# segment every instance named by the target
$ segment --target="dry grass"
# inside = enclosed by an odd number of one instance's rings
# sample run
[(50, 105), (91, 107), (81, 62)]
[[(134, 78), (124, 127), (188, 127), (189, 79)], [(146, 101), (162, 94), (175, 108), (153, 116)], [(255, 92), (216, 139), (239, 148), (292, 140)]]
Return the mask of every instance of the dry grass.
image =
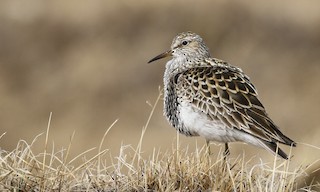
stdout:
[[(34, 154), (33, 149), (39, 137), (38, 135), (31, 144), (21, 140), (17, 145), (16, 149), (12, 151), (1, 151), (0, 159), (1, 163), (0, 172), (0, 191), (6, 191), (311, 191), (320, 190), (320, 183), (300, 187), (297, 183), (305, 178), (308, 166), (293, 167), (290, 162), (277, 159), (268, 163), (263, 162), (255, 163), (251, 160), (245, 160), (245, 155), (234, 158), (230, 158), (225, 161), (221, 153), (208, 156), (206, 146), (199, 147), (194, 151), (190, 151), (186, 148), (180, 148), (178, 136), (177, 142), (172, 145), (172, 149), (165, 152), (155, 149), (149, 158), (141, 158), (143, 137), (153, 113), (155, 107), (160, 98), (160, 94), (142, 131), (141, 138), (136, 148), (131, 145), (121, 145), (118, 157), (113, 157), (107, 149), (102, 149), (102, 145), (109, 131), (116, 122), (111, 125), (104, 135), (99, 146), (95, 149), (90, 149), (68, 160), (72, 141), (66, 150), (48, 149), (48, 138), (51, 118), (50, 114), (43, 153)], [(88, 152), (97, 151), (91, 158), (87, 159)], [(75, 161), (82, 161), (81, 165), (75, 166)], [(109, 157), (113, 163), (105, 163)]]

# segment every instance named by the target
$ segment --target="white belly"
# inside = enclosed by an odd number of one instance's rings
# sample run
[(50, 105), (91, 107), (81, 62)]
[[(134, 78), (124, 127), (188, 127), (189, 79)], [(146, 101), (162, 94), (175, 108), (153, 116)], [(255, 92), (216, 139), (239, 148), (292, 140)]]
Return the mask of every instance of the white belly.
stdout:
[(217, 120), (213, 120), (206, 115), (202, 112), (195, 108), (189, 103), (183, 103), (180, 107), (180, 117), (183, 124), (186, 129), (195, 135), (198, 135), (205, 138), (208, 141), (214, 141), (226, 143), (240, 141), (270, 150), (269, 147), (264, 144), (261, 140), (247, 133), (236, 128), (230, 128), (225, 125), (221, 122)]
[(180, 117), (183, 124), (185, 128), (191, 132), (203, 137), (207, 140), (210, 141), (227, 142), (231, 142), (238, 141), (236, 138), (236, 134), (237, 130), (230, 128), (226, 127), (222, 122), (213, 120), (207, 116), (207, 115), (193, 107), (192, 106), (191, 104), (187, 103), (183, 103), (180, 107)]

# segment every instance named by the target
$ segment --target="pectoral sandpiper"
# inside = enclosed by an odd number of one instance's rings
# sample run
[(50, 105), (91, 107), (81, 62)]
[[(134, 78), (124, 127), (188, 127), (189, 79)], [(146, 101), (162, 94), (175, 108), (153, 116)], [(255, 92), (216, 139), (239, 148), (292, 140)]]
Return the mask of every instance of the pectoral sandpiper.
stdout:
[(296, 146), (295, 142), (283, 134), (267, 114), (265, 109), (258, 98), (257, 92), (254, 86), (250, 81), (248, 76), (239, 68), (231, 65), (225, 61), (210, 57), (209, 50), (200, 36), (191, 32), (184, 32), (177, 35), (173, 40), (170, 50), (155, 57), (147, 63), (169, 56), (173, 56), (171, 60), (167, 62), (164, 77), (164, 113), (170, 124), (178, 130), (179, 132), (188, 136), (201, 136), (205, 138), (207, 142), (214, 141), (225, 143), (225, 153), (228, 153), (228, 143), (240, 141), (263, 148), (288, 160), (288, 158), (285, 152), (278, 148), (279, 143), (292, 146)]

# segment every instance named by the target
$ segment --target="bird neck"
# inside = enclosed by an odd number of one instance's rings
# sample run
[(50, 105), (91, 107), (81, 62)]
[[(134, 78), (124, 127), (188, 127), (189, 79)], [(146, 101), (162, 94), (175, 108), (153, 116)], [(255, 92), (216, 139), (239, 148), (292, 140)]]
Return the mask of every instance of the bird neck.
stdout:
[(187, 61), (186, 57), (174, 57), (166, 63), (165, 77), (166, 75), (168, 79), (169, 78), (172, 76), (176, 76), (175, 75), (182, 72), (183, 71), (187, 70), (189, 66), (187, 65)]

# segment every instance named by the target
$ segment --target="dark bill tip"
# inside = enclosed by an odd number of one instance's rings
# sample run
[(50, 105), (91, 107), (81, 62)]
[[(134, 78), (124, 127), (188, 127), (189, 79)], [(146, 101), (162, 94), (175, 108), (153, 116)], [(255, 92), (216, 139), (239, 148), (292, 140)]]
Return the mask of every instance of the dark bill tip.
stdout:
[(150, 63), (157, 60), (170, 56), (172, 56), (172, 51), (171, 50), (166, 52), (165, 52), (155, 57), (149, 61), (147, 62)]

